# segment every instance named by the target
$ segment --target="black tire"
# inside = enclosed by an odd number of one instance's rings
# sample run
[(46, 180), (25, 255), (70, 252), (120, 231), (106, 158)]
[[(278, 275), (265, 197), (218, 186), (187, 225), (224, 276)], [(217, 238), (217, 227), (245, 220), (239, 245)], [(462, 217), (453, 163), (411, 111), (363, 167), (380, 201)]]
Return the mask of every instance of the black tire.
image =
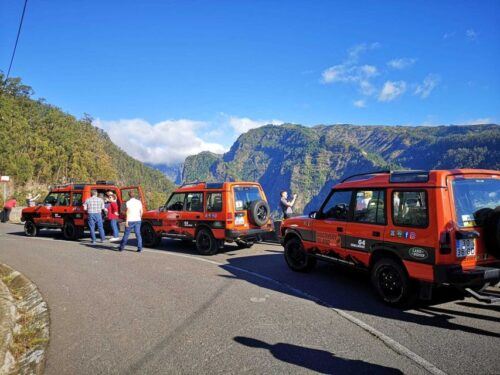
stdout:
[(80, 232), (81, 232), (74, 223), (73, 221), (69, 220), (64, 222), (63, 229), (62, 227), (63, 236), (66, 240), (70, 240), (74, 241), (79, 239), (80, 237)]
[(267, 202), (263, 200), (256, 200), (251, 203), (248, 211), (249, 219), (252, 223), (259, 227), (267, 224), (270, 218), (270, 212), (271, 214), (270, 208)]
[(401, 307), (402, 306), (408, 306), (414, 303), (416, 300), (417, 295), (413, 284), (409, 278), (405, 269), (399, 262), (390, 258), (382, 258), (375, 263), (371, 270), (371, 280), (372, 284), (380, 298), (388, 305)]
[(161, 241), (161, 237), (156, 234), (153, 227), (150, 223), (143, 223), (141, 227), (141, 234), (144, 246), (153, 248), (158, 246), (159, 245)]
[(307, 253), (304, 249), (302, 242), (299, 238), (293, 237), (285, 242), (284, 249), (284, 256), (287, 264), (293, 271), (300, 272), (308, 272), (312, 270), (315, 266), (317, 262), (316, 258), (309, 255)]
[(24, 232), (26, 236), (30, 237), (34, 237), (38, 235), (38, 232), (39, 230), (35, 223), (32, 220), (28, 219), (27, 219), (24, 225)]
[(199, 254), (204, 255), (215, 255), (218, 251), (218, 244), (210, 229), (206, 228), (201, 228), (196, 235), (196, 247)]

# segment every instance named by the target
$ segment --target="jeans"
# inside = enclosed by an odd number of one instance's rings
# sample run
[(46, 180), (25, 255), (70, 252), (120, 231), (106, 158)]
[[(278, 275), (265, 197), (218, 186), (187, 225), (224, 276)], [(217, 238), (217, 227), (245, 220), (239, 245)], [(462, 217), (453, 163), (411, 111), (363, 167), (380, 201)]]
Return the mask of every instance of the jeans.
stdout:
[(1, 222), (6, 223), (4, 222), (9, 222), (10, 218), (10, 215), (11, 209), (7, 208), (4, 208), (2, 214)]
[(90, 231), (92, 242), (93, 243), (95, 243), (96, 239), (95, 230), (95, 224), (97, 224), (98, 229), (101, 240), (104, 241), (105, 239), (105, 234), (103, 226), (102, 215), (99, 213), (89, 213), (88, 216), (88, 223)]
[(126, 244), (127, 244), (128, 238), (133, 229), (137, 240), (137, 244), (138, 252), (142, 250), (141, 224), (141, 221), (136, 221), (134, 222), (128, 222), (128, 226), (125, 227), (125, 231), (122, 239), (120, 245), (120, 250), (123, 250)]
[(113, 233), (113, 237), (115, 238), (119, 237), (118, 220), (116, 219), (112, 219), (111, 218), (110, 223)]

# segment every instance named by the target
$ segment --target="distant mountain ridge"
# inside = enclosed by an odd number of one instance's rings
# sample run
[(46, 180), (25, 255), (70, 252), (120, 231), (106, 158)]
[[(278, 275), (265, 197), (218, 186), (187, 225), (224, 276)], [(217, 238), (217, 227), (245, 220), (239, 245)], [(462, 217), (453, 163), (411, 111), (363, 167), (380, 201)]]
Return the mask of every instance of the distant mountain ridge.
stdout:
[(182, 177), (183, 181), (254, 180), (261, 183), (273, 209), (278, 209), (279, 193), (282, 189), (299, 193), (296, 210), (307, 212), (317, 208), (335, 183), (352, 174), (382, 169), (429, 169), (470, 168), (500, 169), (500, 126), (495, 124), (435, 126), (434, 127), (333, 125), (321, 125), (310, 127), (293, 124), (278, 125), (269, 125), (254, 129), (240, 136), (228, 152), (222, 155), (205, 152), (188, 157), (184, 163)]

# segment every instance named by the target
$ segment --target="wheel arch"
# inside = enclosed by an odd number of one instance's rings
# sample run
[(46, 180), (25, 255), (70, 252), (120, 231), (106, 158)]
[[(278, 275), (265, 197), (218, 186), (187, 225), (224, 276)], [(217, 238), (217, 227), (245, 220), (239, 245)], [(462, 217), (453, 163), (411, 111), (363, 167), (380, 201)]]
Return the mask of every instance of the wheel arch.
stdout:
[(401, 265), (407, 274), (408, 272), (403, 262), (403, 260), (399, 254), (394, 250), (386, 247), (378, 247), (374, 249), (373, 249), (370, 256), (369, 265), (369, 269), (372, 269), (374, 265), (375, 265), (377, 261), (383, 258), (389, 258), (395, 261)]
[(283, 246), (287, 242), (293, 238), (297, 238), (301, 241), (303, 241), (302, 237), (301, 237), (300, 233), (295, 230), (291, 229), (286, 229), (284, 238), (283, 239)]

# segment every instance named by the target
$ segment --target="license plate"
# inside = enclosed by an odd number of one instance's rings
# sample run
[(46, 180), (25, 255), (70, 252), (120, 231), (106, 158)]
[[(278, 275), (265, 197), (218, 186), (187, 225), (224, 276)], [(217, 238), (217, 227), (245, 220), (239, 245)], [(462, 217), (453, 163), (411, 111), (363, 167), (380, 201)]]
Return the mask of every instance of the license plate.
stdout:
[(244, 225), (244, 218), (243, 216), (239, 217), (241, 216), (237, 216), (235, 219), (235, 225)]
[(475, 254), (475, 244), (474, 239), (458, 239), (456, 245), (456, 258), (460, 258), (468, 256), (474, 256)]

